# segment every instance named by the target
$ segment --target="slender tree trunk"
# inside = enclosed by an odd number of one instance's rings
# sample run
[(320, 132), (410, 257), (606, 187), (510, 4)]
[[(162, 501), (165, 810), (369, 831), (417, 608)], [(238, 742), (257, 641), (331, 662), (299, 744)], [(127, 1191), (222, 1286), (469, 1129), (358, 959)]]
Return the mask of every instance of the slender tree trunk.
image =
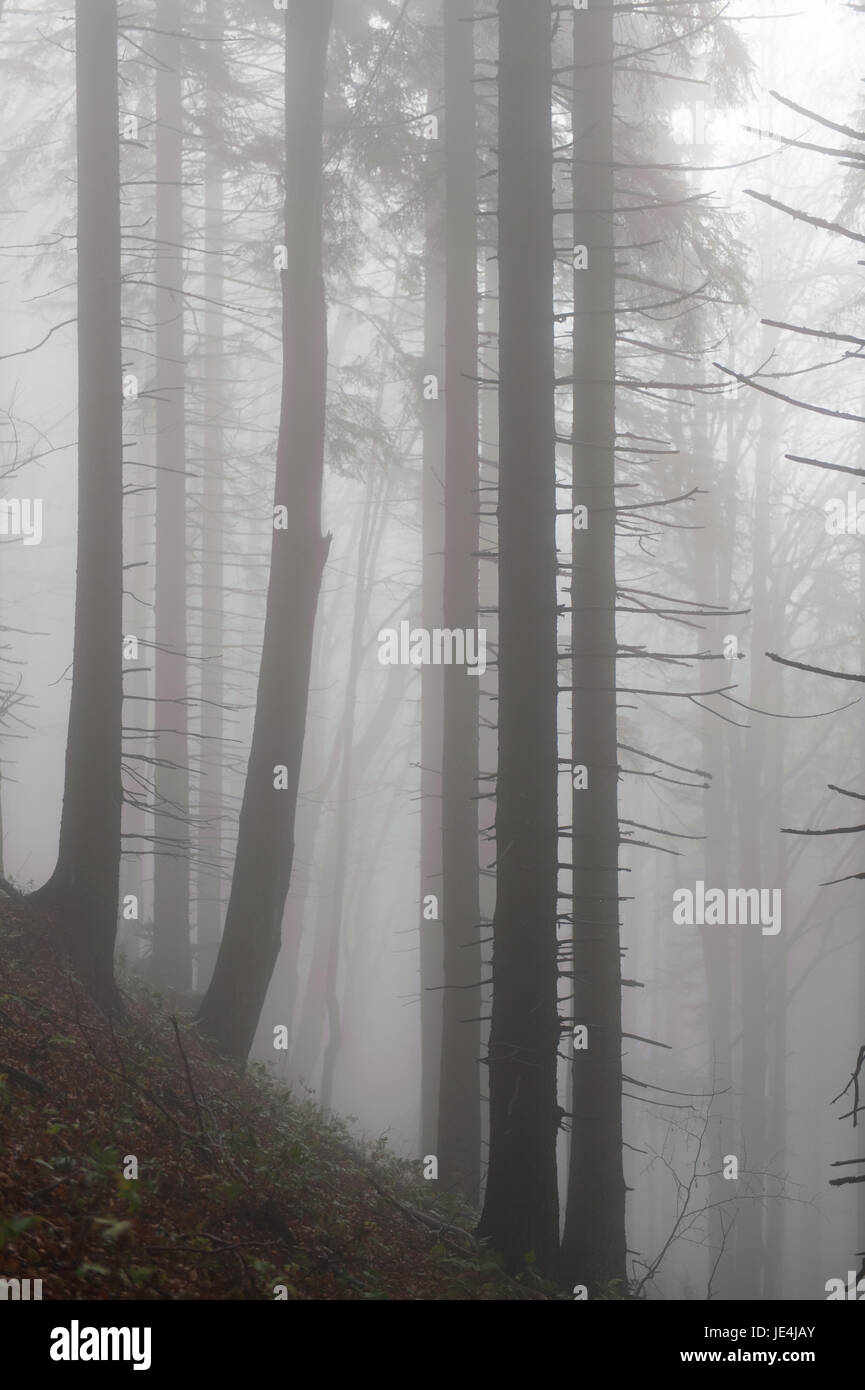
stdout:
[[(707, 1256), (715, 1294), (723, 1291), (728, 1271), (727, 1229), (732, 1221), (732, 1210), (721, 1205), (730, 1199), (730, 1185), (723, 1177), (723, 1157), (733, 1151), (732, 1108), (732, 988), (730, 934), (710, 925), (700, 928), (707, 993), (706, 1034), (713, 1096), (707, 1142), (710, 1171), (709, 1198), (713, 1208), (709, 1221), (709, 1245)], [(700, 720), (701, 764), (712, 776), (703, 800), (704, 832), (704, 873), (707, 886), (724, 886), (728, 881), (730, 853), (730, 825), (734, 813), (727, 767), (727, 726), (705, 705)], [(732, 506), (723, 511), (724, 492), (717, 492), (708, 500), (705, 527), (697, 532), (693, 549), (695, 601), (711, 605), (722, 605), (728, 600), (735, 518)], [(711, 454), (708, 436), (697, 420), (693, 442), (695, 469), (701, 480), (722, 478), (720, 471)], [(714, 662), (703, 679), (709, 688), (717, 684)], [(722, 1248), (727, 1257), (718, 1264)]]
[[(488, 654), (495, 655), (499, 649), (498, 630), (497, 503), (499, 438), (498, 359), (498, 263), (496, 242), (485, 239), (482, 301), (480, 375), (491, 383), (481, 393), (480, 546), (481, 557), (489, 556), (479, 568), (479, 620), (486, 626)], [(480, 679), (479, 744), (479, 805), (482, 826), (479, 841), (480, 879), (480, 905), (482, 913), (481, 971), (484, 982), (490, 980), (492, 955), (489, 926), (493, 918), (495, 902), (495, 804), (493, 776), (497, 761), (498, 662), (492, 660), (484, 677)], [(481, 1072), (481, 1130), (482, 1174), (485, 1178), (489, 1148), (489, 1095), (486, 1074)], [(485, 1057), (488, 1049), (489, 985), (485, 983), (482, 990), (481, 1058)]]
[(223, 589), (224, 511), (224, 436), (222, 423), (226, 390), (225, 324), (223, 311), (224, 279), (222, 232), (224, 201), (222, 160), (218, 136), (218, 123), (223, 92), (221, 78), (223, 66), (222, 42), (225, 29), (224, 0), (207, 0), (208, 53), (207, 100), (208, 135), (204, 175), (206, 260), (204, 336), (205, 358), (204, 409), (204, 470), (201, 535), (201, 664), (201, 774), (199, 804), (199, 865), (197, 877), (196, 942), (196, 989), (203, 993), (209, 984), (218, 949), (222, 920), (222, 870), (224, 798), (223, 767), (224, 636)]
[(156, 382), (156, 473), (155, 714), (156, 726), (154, 902), (153, 945), (150, 975), (156, 987), (188, 992), (192, 984), (189, 921), (189, 801), (186, 624), (185, 363), (183, 281), (183, 124), (181, 43), (176, 33), (177, 7), (173, 0), (160, 0), (157, 7), (156, 74)]
[[(306, 786), (306, 793), (299, 793), (295, 827), (296, 843), (294, 868), (282, 922), (283, 942), (257, 1029), (260, 1043), (269, 1050), (273, 1044), (273, 1027), (277, 1024), (287, 1027), (290, 1039), (296, 1038), (299, 1047), (308, 1008), (317, 1008), (319, 1028), (323, 1017), (323, 993), (314, 1005), (307, 991), (303, 1001), (303, 1015), (300, 1028), (295, 1028), (302, 939), (308, 918), (313, 876), (332, 887), (332, 879), (316, 871), (317, 850), (323, 807), (339, 768), (340, 742), (336, 738), (325, 768), (323, 738), (314, 710), (306, 732), (301, 770), (301, 787)], [(339, 649), (341, 636), (330, 619), (330, 608), (324, 598), (314, 630), (310, 691), (326, 690), (328, 664), (333, 648)], [(349, 331), (349, 316), (344, 312), (337, 315), (329, 345), (329, 358), (340, 362)], [(293, 1073), (295, 1045), (290, 1042), (289, 1050), (279, 1052), (279, 1061), (288, 1079)], [(353, 526), (347, 549), (350, 554), (361, 525), (361, 517)], [(319, 1030), (311, 1064), (316, 1060), (322, 1037)], [(331, 629), (336, 631), (328, 641), (327, 636)]]
[[(138, 911), (134, 917), (120, 919), (117, 945), (138, 970), (144, 949), (142, 929), (147, 878), (152, 858), (152, 797), (147, 793), (148, 781), (140, 782), (137, 775), (132, 777), (123, 805), (122, 830), (129, 844), (123, 846), (120, 898), (135, 897)], [(154, 525), (152, 488), (148, 487), (128, 500), (124, 508), (124, 561), (127, 566), (137, 566), (137, 581), (124, 596), (124, 633), (138, 636), (140, 654), (151, 652), (153, 641), (153, 563)], [(125, 697), (135, 711), (143, 711), (134, 723), (147, 721), (147, 732), (139, 743), (146, 757), (152, 757), (152, 662), (145, 657), (137, 665), (126, 667)], [(127, 406), (125, 425), (127, 435), (138, 439), (136, 464), (146, 469), (153, 450), (153, 435), (144, 422), (150, 419), (149, 402), (145, 400), (134, 410)], [(147, 472), (148, 482), (154, 477), (152, 466)], [(133, 760), (130, 765), (138, 773), (139, 765)]]
[(274, 529), (262, 656), (250, 759), (241, 813), (235, 867), (224, 933), (211, 984), (201, 1010), (202, 1027), (232, 1056), (246, 1060), (280, 947), (282, 915), (289, 885), (294, 851), (294, 822), (304, 735), (316, 608), (330, 540), (321, 534), (327, 351), (326, 311), (322, 262), (323, 109), (332, 0), (295, 0), (286, 14), (285, 106), (285, 243), (289, 262), (283, 273), (283, 385), (274, 500), (283, 529)]
[[(740, 949), (742, 1017), (741, 1084), (741, 1129), (743, 1150), (739, 1156), (748, 1195), (736, 1218), (736, 1284), (741, 1299), (756, 1300), (763, 1296), (765, 1241), (766, 1090), (768, 1059), (767, 1017), (768, 1009), (765, 943), (759, 926), (744, 928)], [(769, 644), (769, 557), (771, 534), (769, 502), (770, 462), (777, 437), (777, 408), (762, 398), (752, 521), (753, 552), (750, 653), (751, 678), (749, 704), (767, 709), (767, 693), (757, 677)], [(766, 821), (765, 758), (765, 731), (754, 716), (742, 744), (739, 824), (742, 883), (743, 887), (778, 886), (764, 883), (766, 860), (763, 829)]]
[[(420, 1154), (437, 1155), (443, 1018), (442, 833), (443, 668), (428, 664), (421, 667), (421, 794), (419, 951), (421, 1074), (420, 1121)], [(423, 453), (422, 476), (422, 569), (421, 624), (427, 630), (443, 627), (445, 427), (441, 401), (422, 400)], [(428, 181), (424, 263), (424, 330), (423, 375), (444, 382), (445, 285), (444, 234), (440, 169), (436, 165), (435, 176)], [(438, 909), (432, 917), (423, 913), (433, 897)], [(441, 0), (430, 6), (440, 23)]]
[(616, 692), (615, 449), (615, 289), (613, 143), (613, 14), (611, 5), (575, 12), (574, 143), (573, 178), (575, 245), (586, 248), (587, 264), (575, 261), (573, 454), (572, 685), (572, 731), (575, 774), (572, 808), (574, 1024), (587, 1028), (587, 1046), (573, 1053), (572, 1141), (562, 1259), (565, 1278), (593, 1289), (625, 1279), (625, 1190), (622, 1137), (621, 985), (618, 868), (619, 841)]
[[(479, 470), (478, 465), (476, 139), (474, 93), (473, 0), (444, 0), (445, 77), (445, 242), (446, 262), (445, 399), (446, 430), (445, 493), (444, 625), (447, 630), (474, 630), (478, 621)], [(438, 1150), (440, 1180), (478, 1200), (480, 1181), (480, 924), (478, 844), (478, 678), (461, 665), (444, 667), (444, 720), (442, 776), (443, 944), (444, 991)]]
[[(788, 978), (788, 943), (783, 930), (777, 938), (772, 939), (774, 948), (771, 964), (772, 1067), (769, 1088), (767, 1155), (775, 1175), (786, 1171), (788, 1082), (787, 1052), (789, 991)], [(765, 1298), (778, 1299), (784, 1297), (788, 1204), (781, 1195), (775, 1195), (767, 1204)], [(769, 824), (779, 827), (783, 824), (783, 792), (785, 729), (783, 721), (775, 720), (769, 732), (769, 784), (767, 797)], [(775, 853), (767, 857), (774, 874), (771, 886), (778, 886), (787, 895), (787, 857), (782, 835), (776, 832)], [(769, 681), (769, 708), (784, 708), (781, 669), (773, 666)], [(782, 631), (783, 605), (779, 600), (774, 607), (780, 621), (773, 624), (772, 631)]]
[(121, 288), (117, 12), (114, 0), (82, 0), (75, 6), (78, 174), (78, 554), (72, 684), (58, 861), (52, 877), (34, 898), (59, 913), (92, 987), (105, 1002), (114, 999), (113, 953), (117, 926), (121, 835), (122, 651), (122, 407)]
[(556, 1062), (559, 1037), (557, 1006), (557, 661), (551, 85), (551, 7), (547, 0), (528, 6), (524, 0), (501, 0), (499, 73), (500, 451), (499, 488), (499, 758), (497, 820), (497, 899), (493, 927), (493, 1002), (489, 1048), (490, 1088), (490, 1163), (480, 1232), (514, 1269), (532, 1253), (539, 1269), (551, 1277), (556, 1273), (558, 1240)]

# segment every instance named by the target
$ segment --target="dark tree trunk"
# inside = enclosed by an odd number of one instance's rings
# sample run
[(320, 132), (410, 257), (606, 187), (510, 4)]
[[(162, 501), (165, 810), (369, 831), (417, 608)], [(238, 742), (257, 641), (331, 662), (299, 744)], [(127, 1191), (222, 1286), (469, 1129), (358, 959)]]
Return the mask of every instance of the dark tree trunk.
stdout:
[(572, 808), (574, 1022), (587, 1028), (588, 1048), (573, 1052), (572, 1135), (562, 1259), (566, 1282), (584, 1284), (591, 1292), (625, 1277), (625, 1191), (622, 1138), (621, 983), (618, 868), (619, 825), (616, 688), (615, 449), (615, 283), (613, 141), (613, 12), (607, 6), (574, 13), (574, 243), (587, 248), (587, 268), (575, 270), (573, 437), (573, 503), (587, 509), (587, 526), (573, 531), (572, 608), (572, 733), (574, 766), (587, 769), (587, 786), (573, 791)]
[(324, 1041), (327, 1016), (327, 981), (329, 958), (329, 929), (331, 921), (331, 902), (335, 891), (338, 845), (338, 822), (334, 817), (319, 839), (320, 870), (317, 883), (318, 891), (313, 928), (313, 943), (295, 1041), (291, 1055), (291, 1075), (312, 1089)]
[[(420, 922), (421, 1098), (420, 1131), (422, 1155), (436, 1154), (443, 1022), (442, 858), (443, 668), (428, 664), (421, 667), (421, 903)], [(441, 401), (423, 401), (422, 532), (422, 624), (427, 630), (443, 626), (444, 476), (444, 423)], [(443, 381), (444, 299), (445, 290), (440, 189), (437, 180), (428, 195), (425, 250), (424, 373)], [(423, 904), (433, 896), (439, 907), (434, 917), (423, 917)]]
[(33, 898), (59, 914), (92, 988), (106, 1002), (114, 999), (113, 954), (117, 926), (121, 835), (122, 652), (122, 392), (119, 125), (117, 62), (117, 12), (114, 0), (82, 0), (76, 7), (77, 164), (78, 184), (78, 553), (72, 684), (58, 861), (53, 876)]
[[(202, 1026), (230, 1056), (246, 1060), (280, 947), (282, 917), (290, 879), (294, 848), (294, 822), (304, 735), (316, 609), (330, 539), (321, 533), (327, 351), (326, 313), (322, 260), (323, 109), (332, 0), (294, 0), (286, 15), (285, 106), (285, 240), (289, 262), (283, 273), (283, 381), (274, 506), (286, 508), (287, 529), (274, 529), (262, 655), (250, 759), (240, 818), (236, 860), (224, 933), (211, 984), (200, 1013)], [(275, 767), (287, 769), (276, 778)]]
[[(476, 141), (474, 91), (473, 0), (444, 0), (445, 75), (445, 244), (446, 268), (445, 377), (445, 503), (444, 628), (473, 630), (478, 621), (479, 470), (478, 466)], [(478, 821), (478, 677), (463, 666), (444, 667), (444, 719), (442, 781), (443, 1026), (438, 1139), (439, 1177), (449, 1189), (456, 1187), (477, 1201), (480, 1184), (480, 987)]]
[[(441, 861), (442, 667), (429, 664), (420, 668), (420, 1022), (420, 1148), (424, 1155), (437, 1153), (439, 1078), (441, 1074), (442, 1012), (442, 865)], [(441, 404), (432, 400), (423, 403), (423, 579), (421, 590), (421, 627), (442, 627), (442, 554), (444, 550), (444, 502), (441, 482), (445, 472)], [(444, 327), (440, 316), (445, 291), (441, 268), (428, 231), (426, 265), (426, 347), (423, 370), (441, 380), (443, 374), (438, 364)], [(433, 897), (439, 906), (435, 916), (424, 916), (423, 908)]]
[(514, 1269), (532, 1253), (540, 1270), (555, 1275), (558, 1244), (556, 1063), (559, 1035), (557, 1007), (557, 609), (556, 588), (551, 69), (551, 5), (501, 0), (499, 89), (500, 451), (499, 482), (499, 759), (497, 818), (497, 898), (493, 927), (493, 1004), (489, 1046), (490, 1090), (490, 1163), (480, 1232)]
[(156, 431), (155, 750), (156, 756), (154, 826), (155, 841), (153, 950), (149, 973), (154, 986), (188, 993), (192, 983), (189, 919), (189, 807), (186, 598), (185, 378), (183, 275), (183, 119), (181, 53), (175, 0), (160, 0), (157, 7), (156, 136), (156, 380)]
[(224, 205), (223, 174), (218, 125), (222, 96), (223, 41), (225, 25), (224, 0), (207, 0), (207, 22), (209, 39), (207, 85), (208, 139), (205, 160), (205, 240), (208, 251), (205, 286), (207, 302), (204, 318), (204, 474), (201, 523), (201, 731), (202, 735), (199, 807), (199, 863), (196, 888), (196, 989), (203, 993), (209, 984), (218, 950), (222, 921), (222, 868), (224, 797), (223, 775), (224, 628), (223, 604), (224, 492), (224, 435), (222, 425), (227, 357), (225, 351), (223, 248), (222, 244)]

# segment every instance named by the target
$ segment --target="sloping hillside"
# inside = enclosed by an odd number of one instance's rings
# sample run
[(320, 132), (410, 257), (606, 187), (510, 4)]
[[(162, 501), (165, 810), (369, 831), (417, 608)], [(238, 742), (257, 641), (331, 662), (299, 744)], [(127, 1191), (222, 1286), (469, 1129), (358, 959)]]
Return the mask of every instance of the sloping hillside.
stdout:
[(0, 1277), (42, 1279), (43, 1299), (384, 1300), (522, 1300), (556, 1295), (508, 1278), (468, 1234), (473, 1214), (460, 1211), (422, 1180), (417, 1167), (395, 1159), (382, 1144), (365, 1148), (350, 1137), (344, 1125), (274, 1084), (259, 1067), (241, 1076), (201, 1041), (188, 1016), (169, 1016), (162, 1001), (133, 980), (122, 980), (124, 1015), (110, 1020), (92, 1004), (58, 947), (54, 933), (26, 905), (0, 902)]

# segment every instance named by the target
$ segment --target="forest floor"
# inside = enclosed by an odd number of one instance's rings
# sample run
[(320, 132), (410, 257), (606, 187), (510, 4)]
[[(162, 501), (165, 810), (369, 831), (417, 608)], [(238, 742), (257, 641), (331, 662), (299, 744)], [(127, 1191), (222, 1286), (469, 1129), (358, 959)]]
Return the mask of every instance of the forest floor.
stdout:
[(242, 1074), (202, 1041), (188, 1013), (171, 1015), (162, 999), (134, 978), (121, 978), (123, 1013), (111, 1019), (87, 995), (44, 920), (27, 907), (0, 899), (0, 1278), (42, 1279), (42, 1299), (97, 1300), (519, 1300), (556, 1298), (556, 1293), (530, 1273), (519, 1281), (509, 1278), (470, 1233), (475, 1214), (431, 1191), (418, 1166), (396, 1159), (383, 1144), (359, 1144), (340, 1120), (327, 1116), (309, 1099), (299, 1099), (255, 1065)]

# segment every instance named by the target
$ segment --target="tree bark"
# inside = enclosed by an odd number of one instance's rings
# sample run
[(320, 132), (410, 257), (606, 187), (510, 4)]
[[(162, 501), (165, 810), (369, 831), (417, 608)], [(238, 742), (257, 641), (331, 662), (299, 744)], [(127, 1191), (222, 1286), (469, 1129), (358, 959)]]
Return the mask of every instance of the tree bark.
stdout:
[[(473, 0), (444, 0), (445, 81), (445, 254), (446, 258), (445, 337), (445, 495), (444, 628), (472, 630), (478, 623), (479, 470), (478, 466), (476, 132), (474, 93)], [(449, 1189), (457, 1188), (477, 1201), (480, 1185), (480, 921), (478, 843), (478, 677), (463, 666), (444, 667), (442, 810), (443, 1023), (438, 1134), (439, 1177)]]
[(80, 0), (75, 9), (76, 52), (78, 215), (78, 551), (72, 684), (58, 859), (53, 875), (33, 899), (58, 913), (92, 988), (106, 1003), (114, 1000), (113, 952), (117, 926), (121, 838), (122, 652), (122, 405), (121, 284), (117, 11), (113, 0)]
[(609, 5), (574, 12), (574, 243), (587, 249), (587, 266), (574, 271), (573, 504), (587, 509), (587, 527), (572, 531), (572, 733), (574, 766), (586, 768), (587, 785), (572, 792), (572, 815), (574, 1024), (587, 1028), (587, 1049), (573, 1052), (571, 1148), (562, 1258), (566, 1282), (584, 1284), (590, 1293), (626, 1277), (622, 1112), (622, 1028), (618, 866), (619, 850), (616, 681), (616, 518), (615, 507), (616, 355), (613, 144), (613, 10)]
[[(421, 1081), (420, 1112), (420, 1151), (423, 1156), (437, 1154), (443, 1023), (442, 858), (443, 669), (429, 664), (421, 667), (421, 808), (419, 950)], [(422, 555), (421, 624), (427, 630), (443, 626), (445, 429), (441, 401), (422, 401), (423, 458), (422, 469)], [(424, 319), (423, 376), (444, 380), (445, 284), (443, 202), (438, 150), (426, 162), (436, 161), (426, 197), (424, 265)], [(428, 1), (427, 9), (431, 24), (441, 23), (441, 0)], [(439, 909), (432, 918), (423, 916), (424, 902), (434, 896)]]
[(201, 528), (201, 732), (202, 736), (199, 805), (198, 867), (196, 889), (196, 989), (203, 993), (209, 984), (218, 949), (222, 923), (222, 867), (224, 799), (223, 766), (224, 637), (223, 590), (224, 507), (224, 434), (222, 426), (227, 358), (225, 346), (223, 247), (221, 241), (224, 210), (223, 163), (217, 136), (222, 94), (223, 42), (225, 26), (224, 0), (207, 0), (207, 20), (209, 42), (207, 84), (208, 141), (205, 156), (205, 238), (208, 251), (205, 284), (206, 305), (204, 317), (205, 380), (204, 387), (204, 473)]
[(171, 988), (187, 994), (192, 983), (189, 876), (189, 801), (186, 597), (185, 362), (183, 279), (183, 135), (182, 62), (175, 0), (159, 0), (156, 18), (156, 273), (156, 478), (155, 695), (154, 900), (153, 947), (149, 975), (157, 989)]
[(499, 757), (497, 819), (497, 899), (493, 924), (493, 1005), (488, 1057), (490, 1081), (490, 1162), (480, 1232), (514, 1269), (531, 1257), (547, 1276), (556, 1273), (558, 1242), (556, 1061), (559, 1036), (557, 1005), (557, 662), (551, 86), (551, 7), (547, 0), (528, 6), (524, 0), (501, 0), (499, 77), (500, 451), (499, 484)]
[(327, 351), (326, 311), (322, 261), (323, 110), (326, 78), (326, 58), (333, 6), (332, 0), (294, 0), (286, 14), (285, 107), (285, 243), (288, 263), (282, 274), (283, 314), (283, 378), (274, 503), (286, 509), (286, 529), (274, 529), (262, 655), (251, 751), (240, 818), (236, 860), (224, 933), (212, 981), (200, 1013), (201, 1025), (227, 1053), (245, 1062), (280, 947), (282, 918), (293, 862), (295, 812), (303, 744), (316, 610), (330, 539), (321, 534)]

